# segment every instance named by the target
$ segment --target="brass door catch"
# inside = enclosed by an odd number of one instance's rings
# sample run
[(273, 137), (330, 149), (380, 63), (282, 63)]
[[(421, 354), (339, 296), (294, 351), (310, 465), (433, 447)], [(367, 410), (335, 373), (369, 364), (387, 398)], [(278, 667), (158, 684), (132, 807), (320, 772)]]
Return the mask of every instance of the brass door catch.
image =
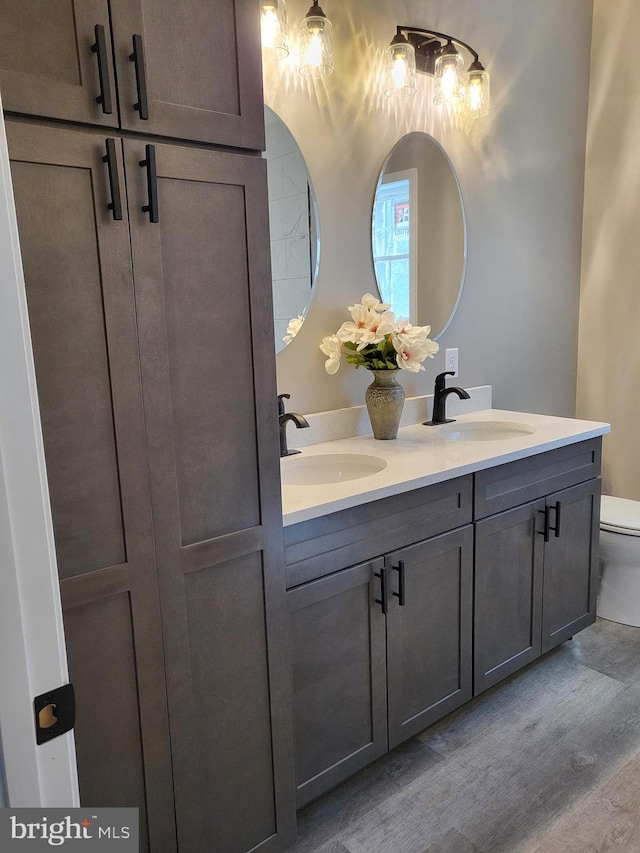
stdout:
[(71, 730), (75, 724), (75, 695), (73, 686), (71, 683), (50, 691), (39, 696), (34, 699), (34, 711), (36, 738), (37, 744), (43, 744), (58, 736)]

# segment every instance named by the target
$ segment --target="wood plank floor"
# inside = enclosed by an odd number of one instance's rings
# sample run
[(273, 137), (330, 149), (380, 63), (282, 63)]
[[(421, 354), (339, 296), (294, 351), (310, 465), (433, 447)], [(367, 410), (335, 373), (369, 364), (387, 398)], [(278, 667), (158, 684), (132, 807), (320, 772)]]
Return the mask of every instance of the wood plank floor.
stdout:
[(540, 853), (594, 853), (602, 851), (640, 852), (640, 630), (601, 620), (575, 638), (401, 746), (299, 814), (298, 840), (289, 853)]

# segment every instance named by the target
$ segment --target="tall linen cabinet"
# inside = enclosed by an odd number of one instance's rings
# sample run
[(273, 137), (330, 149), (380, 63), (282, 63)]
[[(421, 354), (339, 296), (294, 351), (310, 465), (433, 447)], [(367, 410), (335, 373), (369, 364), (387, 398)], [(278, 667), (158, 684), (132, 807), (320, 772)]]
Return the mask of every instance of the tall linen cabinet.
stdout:
[(279, 483), (279, 468), (265, 163), (259, 155), (263, 139), (258, 0), (189, 0), (178, 7), (168, 0), (31, 0), (4, 0), (0, 7), (0, 74), (25, 276), (61, 587), (70, 676), (77, 694), (76, 740), (82, 804), (140, 807), (142, 850), (231, 853), (283, 850), (293, 837), (295, 817)]

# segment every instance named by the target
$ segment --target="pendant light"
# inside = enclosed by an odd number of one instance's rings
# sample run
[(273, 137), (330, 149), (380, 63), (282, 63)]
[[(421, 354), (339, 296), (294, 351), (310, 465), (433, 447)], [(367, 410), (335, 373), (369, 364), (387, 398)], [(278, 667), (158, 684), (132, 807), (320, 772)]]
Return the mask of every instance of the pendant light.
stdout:
[(479, 118), (488, 114), (490, 110), (490, 84), (489, 75), (479, 60), (475, 60), (470, 66), (466, 75), (465, 98), (465, 107), (473, 117)]
[(464, 61), (450, 40), (440, 51), (435, 61), (434, 76), (434, 104), (450, 107), (455, 106), (463, 102), (465, 98)]
[(278, 60), (285, 58), (289, 53), (287, 34), (287, 16), (285, 0), (262, 0), (261, 7), (261, 32), (262, 48), (268, 57)]
[(300, 24), (300, 59), (299, 72), (305, 76), (312, 78), (318, 78), (332, 74), (334, 70), (334, 65), (332, 39), (332, 24), (319, 5), (317, 0), (313, 0), (313, 4)]
[(398, 32), (394, 37), (385, 55), (385, 73), (384, 90), (386, 95), (390, 96), (407, 95), (416, 92), (416, 65), (415, 50), (413, 46), (402, 33)]

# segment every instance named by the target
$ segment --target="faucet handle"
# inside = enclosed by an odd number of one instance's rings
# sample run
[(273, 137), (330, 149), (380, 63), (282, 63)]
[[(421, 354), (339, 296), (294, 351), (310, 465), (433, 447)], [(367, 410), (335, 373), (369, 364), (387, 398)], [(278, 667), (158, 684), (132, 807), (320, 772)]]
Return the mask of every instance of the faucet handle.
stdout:
[(286, 393), (278, 394), (278, 414), (281, 415), (285, 413), (285, 406), (284, 399), (290, 399), (291, 394)]
[(436, 390), (442, 391), (445, 387), (446, 381), (446, 377), (449, 375), (455, 376), (455, 371), (446, 371), (437, 375), (435, 380), (435, 384)]

